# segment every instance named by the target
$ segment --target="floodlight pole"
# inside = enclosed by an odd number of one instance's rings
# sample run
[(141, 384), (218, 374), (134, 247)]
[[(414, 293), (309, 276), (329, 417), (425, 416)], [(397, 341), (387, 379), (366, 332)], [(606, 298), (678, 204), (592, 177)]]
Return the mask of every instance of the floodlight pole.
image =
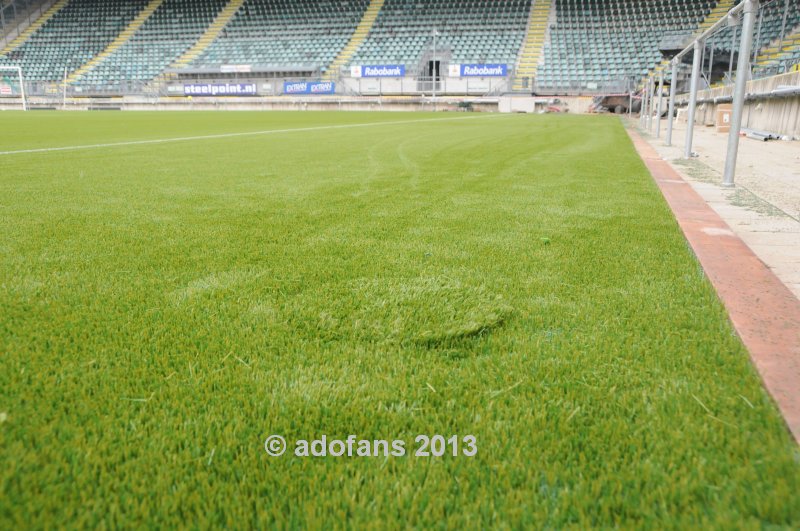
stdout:
[(669, 114), (667, 126), (666, 146), (672, 146), (673, 121), (674, 117), (675, 101), (676, 87), (677, 83), (678, 65), (679, 63), (674, 58), (671, 64), (672, 68), (671, 75), (669, 105)]
[(704, 46), (704, 41), (699, 39), (694, 42), (692, 72), (690, 83), (690, 97), (688, 111), (684, 156), (686, 159), (691, 158), (692, 154), (693, 133), (700, 73), (700, 66), (702, 50)]
[(661, 122), (663, 98), (664, 74), (662, 69), (659, 73), (658, 103), (657, 107), (656, 126), (656, 138), (660, 138), (661, 130)]
[(743, 10), (742, 35), (738, 60), (735, 87), (733, 97), (733, 107), (731, 125), (729, 133), (727, 154), (723, 176), (723, 186), (733, 188), (739, 143), (739, 137), (743, 115), (746, 87), (750, 71), (750, 49), (753, 43), (753, 36), (756, 14), (759, 9), (759, 0), (745, 0)]

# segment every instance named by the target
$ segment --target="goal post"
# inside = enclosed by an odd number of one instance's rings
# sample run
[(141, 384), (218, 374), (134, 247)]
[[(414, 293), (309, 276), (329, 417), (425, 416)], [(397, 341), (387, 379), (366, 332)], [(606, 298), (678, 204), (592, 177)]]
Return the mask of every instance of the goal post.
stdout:
[[(18, 85), (18, 90), (22, 105), (23, 111), (27, 111), (28, 107), (25, 90), (22, 68), (18, 66), (6, 66), (0, 65), (0, 96), (9, 95), (14, 95), (13, 84), (3, 82), (4, 79), (15, 78)], [(3, 94), (4, 87), (10, 94)]]

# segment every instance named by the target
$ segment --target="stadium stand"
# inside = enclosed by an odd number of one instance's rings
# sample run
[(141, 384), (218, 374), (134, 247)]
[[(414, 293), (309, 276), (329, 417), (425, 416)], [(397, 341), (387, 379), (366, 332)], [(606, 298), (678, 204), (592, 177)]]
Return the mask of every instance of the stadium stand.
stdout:
[(756, 67), (756, 71), (768, 71), (775, 70), (776, 73), (782, 73), (789, 70), (791, 66), (796, 65), (800, 63), (800, 29), (795, 29), (793, 33), (787, 36), (773, 47), (772, 46), (764, 50), (757, 60)]
[(4, 64), (18, 65), (23, 68), (27, 79), (33, 81), (53, 81), (61, 79), (65, 70), (70, 73), (85, 64), (107, 47), (147, 4), (147, 0), (70, 0), (66, 2), (59, 2), (53, 9), (50, 17), (31, 32), (21, 45), (12, 49), (0, 60)]
[(637, 80), (662, 61), (658, 46), (663, 36), (693, 33), (711, 10), (713, 6), (711, 1), (674, 0), (670, 2), (654, 2), (646, 0), (556, 0), (557, 15), (555, 25), (551, 27), (550, 42), (544, 45), (544, 64), (539, 77), (539, 86), (546, 89), (561, 89), (574, 90), (599, 88), (623, 80)]
[(136, 16), (124, 30), (120, 32), (114, 40), (100, 53), (76, 70), (72, 72), (65, 82), (72, 83), (78, 78), (82, 77), (84, 73), (88, 71), (111, 55), (133, 36), (133, 35), (147, 20), (153, 13), (165, 0), (150, 0), (146, 7)]
[(340, 73), (342, 68), (349, 64), (354, 54), (366, 39), (373, 26), (376, 19), (384, 3), (384, 0), (371, 0), (371, 1), (360, 22), (347, 45), (341, 50), (336, 58), (328, 68), (325, 74), (325, 79), (330, 80), (336, 78)]
[[(701, 22), (695, 32), (696, 36), (702, 34), (739, 2), (739, 0), (723, 0), (716, 2), (715, 6), (710, 11), (703, 22)], [(649, 69), (649, 74), (655, 77), (660, 71), (667, 72), (668, 75), (670, 59), (664, 58), (659, 64), (654, 67)]]
[[(765, 73), (779, 73), (790, 65), (800, 62), (800, 0), (790, 0), (788, 6), (783, 2), (774, 1), (764, 6), (757, 33), (760, 52), (754, 66), (757, 73), (761, 71)], [(781, 41), (781, 32), (784, 32), (784, 37)]]
[[(67, 72), (69, 83), (90, 91), (122, 91), (159, 79), (166, 71), (219, 72), (224, 65), (247, 65), (260, 73), (309, 72), (328, 80), (336, 79), (354, 65), (405, 65), (409, 76), (424, 76), (433, 52), (433, 30), (437, 31), (437, 57), (443, 67), (448, 63), (501, 63), (509, 66), (511, 87), (515, 91), (569, 92), (603, 90), (624, 83), (628, 86), (665, 64), (658, 48), (662, 38), (696, 34), (720, 18), (738, 0), (425, 0), (55, 0), (46, 12), (38, 2), (43, 15), (0, 51), (0, 65), (20, 65), (28, 80), (60, 83)], [(800, 61), (800, 0), (773, 0), (762, 2), (756, 39), (760, 50), (754, 71), (766, 74)], [(734, 29), (726, 28), (709, 39), (710, 48), (730, 53)], [(20, 12), (34, 6), (34, 0), (13, 0)], [(9, 4), (2, 4), (4, 17)]]
[(350, 0), (346, 2), (327, 2), (303, 0), (246, 0), (242, 6), (213, 43), (190, 66), (197, 68), (213, 68), (229, 64), (250, 65), (265, 69), (286, 70), (304, 68), (323, 70), (336, 58), (340, 50), (344, 48), (359, 23), (368, 4), (368, 0)]
[(127, 40), (98, 61), (92, 68), (85, 68), (75, 72), (72, 80), (83, 86), (97, 89), (109, 87), (114, 88), (125, 82), (132, 83), (141, 82), (153, 79), (194, 45), (226, 4), (226, 0), (163, 0), (135, 33)]
[(198, 40), (190, 49), (174, 62), (173, 66), (177, 68), (184, 68), (202, 54), (214, 41), (221, 33), (243, 4), (245, 0), (230, 0), (220, 12)]
[[(67, 0), (59, 0), (50, 5), (41, 16), (31, 22), (26, 29), (4, 47), (0, 52), (0, 56), (6, 55), (23, 44), (28, 38), (42, 26), (57, 12), (66, 4)], [(19, 22), (25, 12), (31, 13), (36, 9), (31, 1), (23, 11), (17, 12), (13, 3), (3, 7), (4, 19), (4, 36), (6, 33), (6, 27), (10, 31), (12, 26)]]
[[(756, 61), (753, 65), (753, 72), (755, 77), (777, 73), (777, 66), (784, 64), (789, 64), (794, 60), (800, 59), (800, 53), (794, 55), (797, 50), (795, 46), (800, 40), (795, 38), (791, 31), (800, 24), (800, 0), (770, 0), (761, 2), (754, 40), (754, 47), (759, 50)], [(708, 39), (707, 46), (716, 53), (728, 54), (737, 52), (739, 43), (738, 27), (723, 29)], [(731, 8), (740, 1), (723, 1), (718, 4), (730, 4)], [(780, 37), (783, 30), (785, 39), (780, 43)], [(784, 27), (784, 13), (786, 18)]]
[(387, 0), (367, 38), (352, 59), (352, 64), (401, 64), (415, 70), (425, 53), (432, 52), (432, 33), (435, 28), (438, 33), (437, 44), (443, 52), (449, 49), (452, 54), (451, 61), (455, 63), (494, 63), (515, 64), (525, 33), (532, 0), (432, 0), (424, 3), (413, 0)]
[(40, 7), (49, 8), (49, 5), (45, 5), (35, 0), (0, 0), (0, 37), (6, 36), (11, 30), (16, 28), (23, 21), (29, 21), (34, 12), (38, 12)]

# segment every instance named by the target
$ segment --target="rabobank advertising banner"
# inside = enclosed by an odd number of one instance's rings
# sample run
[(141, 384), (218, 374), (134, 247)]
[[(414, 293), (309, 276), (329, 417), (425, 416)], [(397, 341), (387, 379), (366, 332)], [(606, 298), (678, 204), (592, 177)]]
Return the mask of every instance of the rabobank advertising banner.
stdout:
[(351, 76), (355, 78), (378, 78), (382, 77), (391, 78), (405, 77), (405, 65), (359, 65), (351, 67)]
[(508, 74), (508, 64), (461, 64), (459, 70), (459, 77), (506, 77)]
[(335, 90), (335, 83), (330, 81), (306, 82), (307, 81), (297, 82), (286, 81), (284, 84), (284, 94), (303, 95), (326, 94), (334, 94)]
[(253, 96), (257, 95), (257, 91), (256, 84), (250, 83), (227, 83), (223, 84), (184, 84), (184, 96)]

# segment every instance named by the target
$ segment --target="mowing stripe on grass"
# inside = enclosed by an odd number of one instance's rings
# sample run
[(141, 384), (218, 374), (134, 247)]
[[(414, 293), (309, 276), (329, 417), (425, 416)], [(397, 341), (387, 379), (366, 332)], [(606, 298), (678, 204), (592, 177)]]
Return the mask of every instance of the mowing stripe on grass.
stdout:
[(489, 115), (447, 118), (438, 118), (350, 124), (269, 130), (208, 135), (132, 141), (72, 146), (53, 147), (6, 151), (0, 151), (0, 156), (23, 154), (42, 153), (129, 146), (139, 145), (160, 144), (176, 142), (219, 139), (277, 134), (284, 133), (317, 131), (391, 125), (398, 125), (431, 122), (439, 122), (497, 117), (502, 115), (493, 114)]

